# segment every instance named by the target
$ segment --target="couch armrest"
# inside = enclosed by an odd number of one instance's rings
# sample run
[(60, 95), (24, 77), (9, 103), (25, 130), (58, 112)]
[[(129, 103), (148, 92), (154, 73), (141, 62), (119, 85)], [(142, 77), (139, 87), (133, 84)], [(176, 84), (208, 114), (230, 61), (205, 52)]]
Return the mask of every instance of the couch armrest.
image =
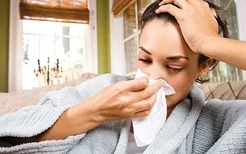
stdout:
[(37, 104), (40, 99), (48, 92), (50, 91), (59, 90), (67, 86), (75, 86), (89, 79), (91, 79), (99, 75), (97, 74), (87, 73), (83, 73), (80, 78), (75, 80), (70, 81), (60, 84), (42, 87), (29, 90), (24, 90), (19, 92), (7, 93), (0, 93), (0, 116), (8, 112), (12, 112), (17, 110), (25, 106), (30, 105)]

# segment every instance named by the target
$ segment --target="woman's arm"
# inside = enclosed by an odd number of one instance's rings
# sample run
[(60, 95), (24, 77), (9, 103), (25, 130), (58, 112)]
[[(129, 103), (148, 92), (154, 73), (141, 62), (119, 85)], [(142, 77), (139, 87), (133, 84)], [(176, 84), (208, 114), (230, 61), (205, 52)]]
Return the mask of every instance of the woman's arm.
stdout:
[[(91, 129), (92, 129), (100, 124), (94, 117), (95, 113), (90, 105), (90, 100), (83, 101), (79, 104), (65, 110), (58, 108), (62, 108), (62, 105), (57, 105), (55, 101), (55, 97), (52, 98), (52, 92), (51, 96), (44, 104), (40, 105), (40, 104), (32, 106), (28, 106), (21, 109), (22, 111), (13, 112), (8, 115), (3, 115), (3, 117), (0, 117), (0, 127), (4, 129), (0, 131), (0, 134), (9, 128), (18, 131), (18, 127), (21, 127), (22, 131), (21, 135), (11, 135), (13, 134), (17, 134), (10, 130), (11, 137), (7, 135), (3, 137), (0, 137), (0, 141), (1, 141), (7, 145), (12, 146), (18, 145), (26, 143), (37, 142), (47, 140), (55, 140), (64, 139), (68, 137), (73, 135), (82, 134)], [(58, 112), (57, 116), (59, 116), (56, 121), (51, 120), (51, 119), (55, 119), (53, 113)], [(21, 123), (15, 126), (8, 122), (9, 120), (15, 123)], [(42, 111), (52, 110), (51, 112), (47, 112), (42, 115)], [(60, 93), (60, 94), (64, 93), (61, 90), (60, 92), (56, 92), (56, 94)], [(68, 99), (66, 104), (72, 103)], [(27, 133), (33, 136), (31, 137), (27, 137)], [(72, 97), (76, 97), (76, 94), (72, 96)], [(41, 131), (40, 130), (44, 133), (37, 133)], [(1, 143), (0, 147), (4, 146)], [(50, 119), (48, 121), (43, 119)], [(38, 135), (34, 135), (32, 134), (40, 134)], [(53, 121), (51, 124), (50, 121)], [(12, 121), (16, 120), (16, 122)]]
[(64, 139), (69, 136), (80, 134), (84, 133), (100, 125), (100, 122), (95, 119), (95, 112), (93, 112), (90, 106), (89, 101), (86, 101), (79, 105), (77, 105), (65, 111), (55, 123), (53, 126), (43, 133), (33, 138), (33, 141), (36, 142), (47, 140), (55, 140)]
[[(223, 38), (218, 35), (218, 25), (215, 18), (216, 14), (214, 10), (211, 10), (208, 4), (202, 0), (164, 0), (160, 3), (160, 7), (156, 11), (156, 13), (167, 12), (173, 15), (177, 20), (181, 29), (183, 35), (187, 43), (191, 49), (195, 52), (206, 55), (206, 56), (222, 61), (240, 68), (246, 70), (246, 42), (235, 40)], [(169, 3), (175, 3), (179, 7), (177, 7)]]
[(244, 70), (246, 70), (246, 42), (224, 38), (218, 37), (207, 37), (202, 41), (200, 46), (199, 53), (200, 53), (207, 56), (227, 63), (231, 65), (233, 65)]
[(36, 141), (53, 140), (64, 139), (69, 136), (81, 134), (86, 132), (98, 126), (104, 122), (114, 120), (130, 119), (136, 117), (142, 117), (148, 115), (155, 102), (156, 97), (154, 93), (161, 88), (162, 84), (161, 82), (148, 86), (148, 78), (140, 78), (135, 80), (129, 81), (122, 81), (115, 84), (109, 87), (105, 88), (96, 95), (81, 103), (65, 111), (55, 123), (53, 126), (43, 133), (32, 139)]
[[(102, 76), (88, 81), (77, 87), (67, 87), (61, 90), (62, 91), (51, 92), (41, 99), (37, 105), (27, 106), (18, 111), (5, 114), (0, 117), (0, 153), (51, 153), (56, 149), (58, 153), (66, 153), (86, 135), (86, 132), (96, 127), (104, 122), (114, 120), (131, 119), (135, 117), (142, 117), (148, 115), (155, 102), (156, 97), (155, 92), (162, 87), (161, 82), (148, 86), (149, 80), (146, 78), (141, 78), (134, 80), (117, 82), (120, 80), (124, 80), (125, 78), (113, 75), (102, 75)], [(49, 142), (37, 142), (40, 141), (46, 141), (49, 140)]]

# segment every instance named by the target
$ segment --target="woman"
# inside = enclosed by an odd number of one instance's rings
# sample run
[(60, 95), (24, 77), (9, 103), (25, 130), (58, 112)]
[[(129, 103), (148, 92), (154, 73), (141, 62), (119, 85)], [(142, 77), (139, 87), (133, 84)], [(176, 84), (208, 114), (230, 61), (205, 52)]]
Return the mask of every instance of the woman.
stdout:
[[(17, 112), (4, 115), (0, 119), (0, 141), (1, 145), (0, 152), (7, 153), (104, 153), (132, 153), (131, 151), (142, 153), (236, 153), (246, 153), (246, 126), (245, 113), (246, 105), (241, 101), (222, 103), (217, 100), (211, 101), (204, 106), (205, 102), (202, 92), (197, 88), (192, 86), (195, 80), (199, 81), (200, 77), (206, 74), (210, 68), (216, 66), (216, 61), (200, 54), (193, 52), (186, 43), (178, 24), (174, 17), (167, 13), (156, 14), (155, 12), (159, 7), (159, 0), (147, 7), (142, 18), (143, 25), (140, 40), (140, 45), (136, 61), (136, 67), (146, 74), (152, 79), (163, 79), (175, 89), (176, 93), (166, 97), (167, 103), (167, 120), (153, 142), (148, 146), (139, 148), (138, 146), (129, 147), (130, 140), (128, 140), (130, 133), (134, 133), (131, 129), (131, 119), (148, 116), (155, 102), (156, 98), (155, 94), (161, 87), (163, 83), (159, 82), (148, 86), (148, 78), (141, 78), (133, 80), (126, 76), (108, 75), (103, 75), (97, 78), (88, 81), (76, 87), (68, 87), (60, 91), (48, 93), (39, 103), (39, 105), (26, 107)], [(217, 20), (222, 33), (226, 36), (226, 29), (223, 23), (218, 16)]]

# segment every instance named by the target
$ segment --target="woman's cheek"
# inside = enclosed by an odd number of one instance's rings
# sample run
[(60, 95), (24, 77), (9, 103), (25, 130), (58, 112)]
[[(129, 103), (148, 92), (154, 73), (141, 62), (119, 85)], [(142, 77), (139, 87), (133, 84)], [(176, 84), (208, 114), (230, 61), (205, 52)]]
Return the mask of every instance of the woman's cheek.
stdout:
[(183, 100), (184, 99), (185, 99), (189, 92), (191, 87), (192, 87), (193, 83), (188, 80), (184, 78), (180, 79), (173, 79), (172, 81), (168, 82), (174, 89), (176, 93), (175, 94), (170, 96), (170, 101), (172, 101), (175, 105), (175, 102), (178, 102)]

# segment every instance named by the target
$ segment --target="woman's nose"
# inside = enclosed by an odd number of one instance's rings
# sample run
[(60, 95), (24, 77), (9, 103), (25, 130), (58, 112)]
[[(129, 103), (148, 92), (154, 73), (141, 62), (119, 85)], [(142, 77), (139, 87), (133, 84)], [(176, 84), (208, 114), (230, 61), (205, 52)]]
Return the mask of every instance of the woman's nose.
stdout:
[(159, 68), (153, 68), (150, 70), (149, 77), (149, 78), (155, 80), (160, 79), (164, 79), (164, 73), (163, 69)]

